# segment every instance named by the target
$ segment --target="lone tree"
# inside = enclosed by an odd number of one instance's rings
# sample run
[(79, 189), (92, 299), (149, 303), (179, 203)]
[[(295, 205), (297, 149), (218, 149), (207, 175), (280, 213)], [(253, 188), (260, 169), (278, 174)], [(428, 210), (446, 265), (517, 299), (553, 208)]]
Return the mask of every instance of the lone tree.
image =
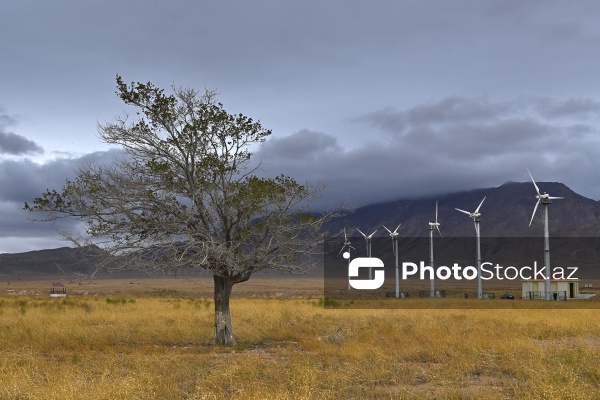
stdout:
[(208, 90), (201, 94), (194, 89), (174, 88), (170, 95), (150, 83), (126, 83), (117, 74), (117, 95), (127, 104), (137, 108), (135, 118), (125, 115), (98, 127), (102, 143), (121, 145), (125, 155), (109, 165), (87, 163), (78, 169), (74, 180), (67, 180), (61, 191), (48, 190), (24, 209), (46, 213), (41, 221), (51, 221), (63, 218), (76, 218), (86, 221), (86, 234), (84, 238), (65, 233), (67, 239), (84, 248), (97, 250), (103, 257), (102, 269), (135, 269), (149, 271), (187, 267), (207, 269), (213, 275), (215, 309), (214, 342), (218, 344), (235, 344), (231, 322), (229, 301), (233, 285), (248, 280), (254, 272), (270, 269), (299, 274), (312, 267), (321, 242), (320, 227), (333, 213), (307, 213), (308, 202), (318, 196), (322, 188), (300, 184), (290, 177), (265, 178), (256, 176), (256, 168), (250, 165), (250, 147), (265, 140), (272, 132), (243, 114), (230, 115), (216, 99), (216, 93)]

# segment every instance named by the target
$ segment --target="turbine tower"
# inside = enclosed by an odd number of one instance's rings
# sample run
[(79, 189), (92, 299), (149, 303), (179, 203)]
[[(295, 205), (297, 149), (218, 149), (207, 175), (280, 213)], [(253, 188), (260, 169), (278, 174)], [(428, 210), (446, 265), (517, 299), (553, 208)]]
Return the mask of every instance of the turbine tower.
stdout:
[(541, 194), (539, 189), (534, 180), (530, 172), (527, 168), (529, 174), (537, 193), (536, 197), (538, 200), (535, 206), (529, 225), (530, 227), (540, 202), (543, 204), (544, 237), (544, 260), (546, 277), (545, 282), (545, 294), (546, 300), (551, 300), (551, 273), (550, 262), (549, 239), (548, 214), (548, 205), (551, 204), (551, 200), (558, 199), (565, 199), (562, 197), (552, 197), (547, 193)]
[(351, 289), (350, 280), (350, 269), (349, 271), (350, 263), (351, 259), (350, 254), (351, 249), (355, 249), (355, 248), (351, 246), (351, 242), (349, 241), (347, 237), (345, 228), (343, 228), (344, 238), (344, 244), (339, 253), (342, 253), (343, 250), (347, 248), (347, 252), (344, 252), (343, 257), (347, 259), (348, 263), (348, 289)]
[(399, 224), (396, 229), (392, 233), (387, 227), (383, 226), (383, 227), (389, 234), (392, 238), (393, 250), (395, 257), (395, 297), (398, 298), (400, 297), (399, 284), (399, 276), (398, 253), (398, 234), (397, 232), (401, 224)]
[[(437, 229), (441, 237), (441, 232), (439, 228), (440, 224), (438, 221), (438, 203), (436, 200), (436, 206), (435, 223), (429, 222), (430, 238), (430, 264), (431, 268), (435, 271), (434, 265), (433, 246), (433, 229)], [(430, 283), (430, 297), (435, 297), (435, 284), (432, 276)]]
[(476, 237), (476, 252), (477, 274), (477, 296), (479, 300), (483, 298), (482, 286), (481, 271), (481, 261), (480, 238), (480, 229), (479, 225), (481, 218), (481, 214), (479, 211), (486, 197), (485, 196), (475, 211), (472, 213), (461, 209), (455, 208), (458, 211), (466, 214), (470, 216), (473, 220), (475, 225)]
[[(367, 257), (370, 258), (371, 256), (371, 240), (373, 236), (377, 231), (376, 229), (374, 232), (367, 236), (361, 231), (357, 228), (358, 232), (362, 234), (365, 238), (366, 242)], [(372, 268), (369, 268), (369, 279), (373, 279), (372, 274)]]

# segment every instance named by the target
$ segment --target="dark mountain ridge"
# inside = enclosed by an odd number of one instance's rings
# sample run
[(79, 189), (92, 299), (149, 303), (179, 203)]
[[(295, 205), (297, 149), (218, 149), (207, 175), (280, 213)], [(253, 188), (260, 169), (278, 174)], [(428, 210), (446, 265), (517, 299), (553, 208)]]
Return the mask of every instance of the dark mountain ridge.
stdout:
[(92, 273), (94, 269), (91, 265), (83, 260), (78, 250), (73, 248), (65, 247), (41, 250), (19, 253), (6, 253), (0, 254), (0, 276), (26, 278), (34, 278), (50, 274), (54, 276), (58, 276), (66, 274), (79, 274), (88, 275)]
[[(542, 206), (541, 203), (530, 227), (529, 223), (537, 200), (532, 183), (518, 183), (510, 182), (497, 187), (453, 193), (439, 196), (414, 199), (402, 199), (391, 202), (370, 205), (358, 208), (354, 212), (333, 221), (328, 226), (330, 232), (335, 233), (345, 227), (351, 236), (361, 236), (352, 228), (357, 228), (368, 235), (377, 229), (375, 236), (387, 236), (387, 232), (383, 229), (382, 224), (393, 230), (400, 223), (399, 236), (412, 237), (420, 237), (429, 235), (428, 222), (434, 222), (436, 200), (438, 204), (438, 221), (441, 225), (440, 230), (444, 236), (463, 237), (475, 236), (472, 218), (454, 209), (459, 208), (470, 212), (474, 211), (485, 195), (486, 199), (480, 209), (481, 215), (481, 236), (543, 236)], [(553, 200), (549, 207), (549, 228), (551, 236), (577, 237), (600, 237), (600, 202), (582, 196), (574, 192), (562, 183), (552, 182), (539, 182), (538, 186), (542, 192), (546, 191), (554, 197), (565, 197), (561, 200)]]
[[(438, 202), (438, 219), (441, 225), (440, 229), (444, 237), (475, 237), (472, 219), (454, 208), (474, 211), (485, 195), (486, 199), (481, 208), (481, 236), (486, 237), (543, 237), (542, 208), (540, 204), (530, 228), (529, 223), (536, 201), (534, 188), (530, 182), (520, 183), (509, 182), (500, 186), (415, 199), (404, 199), (361, 207), (346, 215), (333, 220), (326, 227), (329, 232), (337, 235), (344, 227), (351, 237), (362, 237), (355, 227), (368, 234), (376, 230), (375, 237), (389, 237), (382, 224), (393, 230), (400, 222), (399, 237), (423, 237), (429, 235), (428, 222), (435, 220), (435, 203)], [(565, 199), (553, 201), (549, 208), (549, 226), (551, 237), (600, 237), (600, 202), (579, 195), (560, 182), (538, 182), (540, 190)], [(84, 261), (76, 249), (64, 247), (53, 249), (11, 254), (0, 254), (0, 276), (12, 279), (17, 277), (26, 279), (58, 277), (62, 275), (90, 274), (95, 269)], [(190, 271), (181, 271), (186, 274), (194, 272)]]

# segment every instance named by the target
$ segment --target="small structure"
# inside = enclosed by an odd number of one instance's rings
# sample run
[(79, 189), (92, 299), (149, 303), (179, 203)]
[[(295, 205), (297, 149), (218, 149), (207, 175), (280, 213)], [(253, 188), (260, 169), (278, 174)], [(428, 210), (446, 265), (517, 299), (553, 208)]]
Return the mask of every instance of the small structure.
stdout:
[(66, 287), (60, 282), (53, 282), (51, 289), (50, 297), (66, 297)]
[[(550, 292), (551, 290), (551, 298), (558, 300), (575, 299), (579, 297), (579, 280), (557, 280), (553, 279), (551, 282)], [(522, 299), (545, 299), (545, 279), (531, 279), (522, 281)], [(556, 292), (556, 297), (553, 296)]]

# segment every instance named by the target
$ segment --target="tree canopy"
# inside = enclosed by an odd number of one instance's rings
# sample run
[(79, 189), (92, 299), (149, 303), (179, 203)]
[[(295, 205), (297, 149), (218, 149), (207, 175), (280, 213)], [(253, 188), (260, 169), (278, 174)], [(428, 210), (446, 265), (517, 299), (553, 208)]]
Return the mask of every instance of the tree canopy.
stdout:
[(62, 218), (78, 218), (86, 222), (86, 239), (66, 233), (67, 238), (78, 245), (92, 244), (106, 254), (104, 268), (153, 270), (176, 269), (183, 267), (202, 268), (213, 274), (215, 286), (215, 343), (234, 344), (229, 312), (229, 298), (233, 285), (248, 280), (253, 273), (268, 269), (300, 274), (312, 266), (322, 243), (320, 231), (323, 223), (332, 216), (331, 212), (307, 213), (308, 204), (323, 188), (305, 184), (283, 175), (270, 178), (258, 176), (258, 163), (251, 164), (251, 147), (264, 141), (272, 133), (258, 122), (242, 114), (229, 114), (217, 100), (216, 92), (173, 87), (171, 95), (151, 83), (126, 83), (117, 74), (117, 94), (124, 103), (137, 109), (135, 115), (126, 114), (98, 127), (101, 142), (120, 146), (124, 151), (123, 157), (108, 165), (88, 163), (77, 169), (75, 179), (67, 181), (61, 190), (48, 190), (30, 204), (25, 203), (25, 209), (45, 213), (44, 221)]

